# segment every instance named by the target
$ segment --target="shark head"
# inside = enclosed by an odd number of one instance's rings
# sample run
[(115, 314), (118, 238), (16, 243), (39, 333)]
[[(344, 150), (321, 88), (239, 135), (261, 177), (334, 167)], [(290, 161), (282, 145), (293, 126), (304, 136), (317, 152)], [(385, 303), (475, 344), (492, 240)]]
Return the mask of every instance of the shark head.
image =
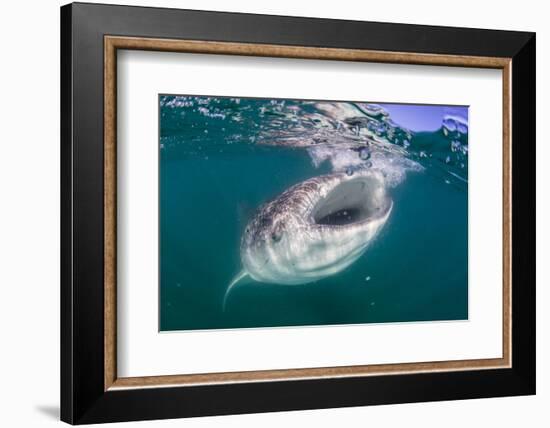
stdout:
[(290, 188), (274, 200), (262, 206), (247, 226), (241, 242), (241, 259), (244, 271), (254, 280), (259, 282), (291, 285), (309, 283), (340, 272), (362, 255), (388, 219), (393, 203), (387, 194), (383, 176), (380, 172), (365, 170), (350, 174), (338, 173), (312, 178)]

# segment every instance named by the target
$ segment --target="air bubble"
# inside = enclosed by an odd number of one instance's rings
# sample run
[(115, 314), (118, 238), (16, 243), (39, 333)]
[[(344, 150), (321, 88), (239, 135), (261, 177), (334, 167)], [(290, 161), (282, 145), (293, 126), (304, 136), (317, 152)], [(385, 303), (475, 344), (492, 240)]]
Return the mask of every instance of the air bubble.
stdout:
[(371, 155), (370, 151), (368, 149), (364, 148), (363, 148), (359, 151), (359, 155), (360, 159), (365, 160), (366, 160), (370, 159)]
[(458, 132), (462, 134), (466, 134), (468, 133), (468, 129), (467, 125), (462, 123), (458, 123), (457, 128)]
[(349, 176), (352, 176), (354, 173), (354, 169), (352, 167), (348, 167), (346, 170), (346, 174)]

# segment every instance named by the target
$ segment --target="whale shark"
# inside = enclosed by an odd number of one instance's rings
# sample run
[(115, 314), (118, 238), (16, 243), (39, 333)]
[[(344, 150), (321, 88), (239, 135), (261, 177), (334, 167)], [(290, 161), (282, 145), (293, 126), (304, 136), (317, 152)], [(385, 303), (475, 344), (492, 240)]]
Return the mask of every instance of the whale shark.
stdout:
[(229, 293), (238, 285), (252, 280), (261, 283), (292, 285), (311, 283), (335, 274), (347, 268), (363, 254), (389, 218), (394, 203), (387, 193), (384, 176), (379, 170), (364, 170), (340, 172), (314, 177), (292, 186), (273, 200), (261, 206), (246, 227), (241, 239), (240, 254), (242, 269), (227, 287), (223, 301), (224, 311)]

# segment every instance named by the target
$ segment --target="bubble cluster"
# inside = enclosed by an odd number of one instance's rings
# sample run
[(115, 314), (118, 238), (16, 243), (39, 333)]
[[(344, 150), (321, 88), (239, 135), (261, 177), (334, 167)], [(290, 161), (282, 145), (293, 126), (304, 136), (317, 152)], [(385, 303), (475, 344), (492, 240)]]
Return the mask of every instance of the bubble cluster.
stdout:
[[(189, 144), (188, 153), (206, 155), (205, 150), (212, 150), (220, 154), (227, 145), (243, 144), (267, 146), (280, 146), (306, 149), (315, 167), (321, 167), (326, 161), (334, 171), (340, 171), (352, 176), (359, 168), (379, 169), (393, 186), (400, 183), (408, 171), (421, 171), (437, 167), (457, 176), (460, 181), (467, 182), (468, 156), (468, 119), (460, 116), (460, 109), (449, 109), (450, 114), (444, 114), (440, 129), (435, 132), (413, 132), (395, 121), (382, 105), (367, 103), (309, 101), (197, 96), (160, 96), (160, 119), (168, 124), (177, 124), (176, 128), (163, 125), (160, 144), (163, 151), (175, 149), (180, 144)], [(186, 135), (182, 140), (178, 135)]]

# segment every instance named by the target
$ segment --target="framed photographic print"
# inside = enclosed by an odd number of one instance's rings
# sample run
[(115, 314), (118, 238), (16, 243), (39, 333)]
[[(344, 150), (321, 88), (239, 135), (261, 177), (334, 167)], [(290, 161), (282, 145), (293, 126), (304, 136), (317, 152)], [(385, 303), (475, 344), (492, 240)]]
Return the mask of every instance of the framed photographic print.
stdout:
[(61, 418), (73, 424), (535, 394), (535, 37), (534, 33), (87, 4), (74, 4), (61, 7), (62, 247), (61, 320)]

